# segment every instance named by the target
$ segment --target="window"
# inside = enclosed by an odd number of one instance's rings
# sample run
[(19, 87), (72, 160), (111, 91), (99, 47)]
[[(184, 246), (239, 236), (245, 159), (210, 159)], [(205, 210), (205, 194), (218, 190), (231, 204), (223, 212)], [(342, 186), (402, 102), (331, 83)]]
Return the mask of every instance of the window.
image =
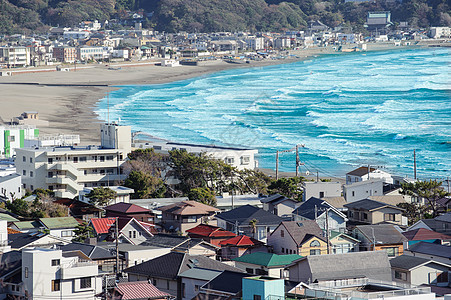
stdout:
[(87, 161), (87, 157), (79, 157), (79, 161), (82, 162), (86, 162)]
[(60, 259), (52, 259), (51, 264), (53, 266), (59, 266), (60, 264)]
[(320, 245), (319, 241), (315, 240), (310, 243), (310, 247), (319, 247)]
[(284, 230), (281, 230), (281, 237), (284, 237)]
[(29, 161), (31, 162), (29, 163), (33, 163), (33, 158), (30, 157)]
[(74, 233), (70, 230), (66, 230), (68, 231), (62, 231), (61, 234), (62, 237), (71, 237), (73, 234)]
[(384, 220), (387, 221), (395, 221), (395, 214), (385, 213), (384, 216)]
[(197, 293), (200, 289), (200, 285), (195, 285), (195, 290)]
[(100, 161), (100, 162), (104, 162), (105, 160), (105, 156), (101, 156), (99, 157)]
[(52, 280), (51, 285), (52, 283), (52, 291), (60, 291), (60, 280)]
[(195, 216), (189, 216), (186, 218), (186, 222), (189, 223), (193, 223), (197, 222), (197, 217)]
[(383, 248), (386, 250), (388, 257), (394, 257), (398, 255), (398, 248), (396, 247), (391, 247), (387, 248)]
[(22, 174), (23, 172), (23, 176), (26, 176), (26, 170), (23, 170)]
[(448, 273), (447, 271), (443, 271), (445, 272), (437, 273), (437, 283), (446, 283), (450, 282), (448, 280)]
[(26, 158), (27, 157), (23, 156), (23, 162), (26, 162)]
[(114, 158), (114, 156), (110, 155), (112, 156), (106, 156), (106, 160), (108, 160), (112, 161)]
[(251, 274), (253, 274), (253, 269), (251, 268), (246, 268), (246, 273)]
[(395, 278), (398, 279), (406, 281), (407, 279), (407, 274), (404, 272), (402, 272), (395, 270)]
[(352, 195), (354, 198), (355, 194), (355, 191), (352, 191)]
[(86, 278), (81, 278), (80, 281), (80, 289), (92, 288), (91, 287), (91, 277), (84, 277)]
[(130, 229), (129, 234), (129, 238), (132, 238), (132, 231)]
[(363, 219), (366, 220), (368, 219), (368, 214), (367, 213), (363, 213)]
[(281, 250), (282, 253), (285, 253), (285, 248), (282, 247)]
[(233, 164), (234, 162), (234, 157), (227, 157), (224, 159), (225, 163), (229, 164)]
[(9, 136), (8, 138), (9, 142), (15, 142), (15, 136)]
[(168, 279), (166, 282), (166, 289), (169, 290), (170, 288), (170, 282)]
[(26, 268), (25, 266), (24, 273), (25, 278), (28, 278), (29, 274), (29, 270), (27, 266)]
[(34, 190), (34, 186), (32, 185), (30, 185), (30, 189), (33, 190)]
[(319, 192), (319, 198), (323, 198), (324, 196), (324, 192)]
[(250, 156), (242, 156), (241, 159), (241, 164), (244, 165), (248, 165), (250, 162)]
[(74, 163), (78, 163), (78, 157), (73, 157), (73, 161)]
[(33, 177), (34, 174), (33, 171), (30, 171), (30, 177)]
[(253, 298), (253, 300), (261, 300), (261, 295), (254, 295)]
[(318, 249), (314, 250), (310, 250), (310, 255), (320, 255), (321, 253), (322, 252)]
[(133, 231), (133, 238), (136, 238), (136, 231)]
[(53, 158), (48, 158), (48, 163), (51, 164), (53, 163)]
[(53, 172), (48, 172), (48, 178), (52, 178), (53, 176)]

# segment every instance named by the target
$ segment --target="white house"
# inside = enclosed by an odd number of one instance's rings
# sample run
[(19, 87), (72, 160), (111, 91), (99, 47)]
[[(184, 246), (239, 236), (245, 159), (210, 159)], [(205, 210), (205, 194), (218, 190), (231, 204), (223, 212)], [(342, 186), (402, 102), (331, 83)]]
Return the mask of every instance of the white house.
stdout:
[[(135, 193), (133, 189), (122, 186), (108, 186), (108, 188), (114, 191), (117, 195), (115, 198), (110, 200), (105, 206), (107, 206), (122, 202), (126, 203), (130, 203), (130, 194), (131, 194)], [(84, 202), (89, 203), (90, 199), (86, 196), (95, 188), (91, 187), (86, 187), (81, 191), (79, 193), (79, 200)]]
[(21, 176), (17, 174), (8, 174), (10, 175), (0, 177), (0, 200), (11, 200), (11, 197), (17, 198), (21, 198), (23, 194), (22, 183)]
[(303, 196), (303, 201), (307, 201), (312, 197), (318, 198), (331, 197), (341, 197), (341, 188), (342, 184), (338, 182), (302, 182)]
[(381, 180), (372, 180), (368, 181), (355, 182), (351, 184), (347, 184), (343, 186), (343, 195), (345, 199), (348, 203), (361, 200), (373, 196), (383, 196), (383, 186), (384, 182)]
[(78, 256), (75, 254), (63, 254), (62, 250), (58, 250), (38, 248), (30, 248), (22, 250), (22, 279), (24, 292), (29, 295), (27, 299), (34, 300), (63, 299), (98, 299), (95, 295), (101, 293), (102, 289), (102, 278), (98, 271), (98, 265), (89, 260)]
[(392, 175), (384, 171), (368, 166), (369, 167), (360, 167), (346, 174), (346, 184), (349, 184), (362, 181), (374, 179), (381, 179), (383, 182), (393, 184), (393, 180)]

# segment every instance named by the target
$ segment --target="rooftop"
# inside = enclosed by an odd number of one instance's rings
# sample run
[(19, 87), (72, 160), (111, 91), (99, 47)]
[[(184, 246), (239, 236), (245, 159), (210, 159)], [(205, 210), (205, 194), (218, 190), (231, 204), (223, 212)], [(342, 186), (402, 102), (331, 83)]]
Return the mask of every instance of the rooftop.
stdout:
[(228, 231), (216, 226), (213, 226), (205, 224), (200, 224), (192, 229), (186, 230), (187, 233), (204, 237), (234, 237), (235, 233)]
[(220, 246), (240, 246), (244, 247), (249, 246), (261, 245), (264, 243), (251, 237), (249, 237), (245, 235), (240, 235), (235, 237), (234, 237), (220, 242)]
[(138, 213), (148, 213), (151, 211), (150, 210), (134, 204), (121, 202), (105, 207), (105, 211), (110, 211), (123, 213), (127, 214)]
[(405, 210), (402, 208), (385, 203), (369, 199), (365, 199), (353, 202), (344, 205), (344, 207), (356, 209), (359, 209), (371, 211), (387, 207), (398, 210), (403, 211)]
[(212, 213), (220, 211), (220, 210), (214, 207), (195, 201), (189, 200), (185, 200), (187, 201), (183, 201), (165, 206), (159, 208), (157, 209), (166, 213), (169, 213), (177, 215), (208, 215)]
[(424, 254), (447, 258), (451, 260), (451, 246), (448, 246), (436, 244), (425, 242), (419, 242), (414, 244), (409, 247), (408, 251), (412, 252), (416, 253), (415, 252)]
[(294, 254), (284, 255), (279, 255), (271, 253), (259, 252), (249, 254), (245, 255), (232, 259), (234, 261), (247, 263), (257, 265), (268, 267), (276, 267), (285, 266), (289, 264), (298, 259), (302, 258), (302, 256)]
[(447, 240), (451, 240), (451, 236), (450, 236), (433, 231), (424, 228), (420, 228), (418, 229), (412, 230), (401, 233), (410, 241), (429, 240), (434, 239)]
[(123, 282), (117, 284), (116, 289), (122, 296), (120, 299), (124, 300), (145, 299), (154, 299), (169, 298), (171, 295), (161, 291), (152, 284), (147, 281), (137, 281), (133, 282)]
[(401, 233), (397, 228), (397, 226), (390, 224), (380, 224), (376, 225), (360, 225), (356, 226), (355, 230), (358, 230), (367, 237), (367, 239), (371, 241), (376, 240), (376, 244), (400, 244), (408, 240)]
[(249, 222), (255, 219), (258, 221), (257, 225), (270, 225), (279, 224), (283, 219), (271, 213), (259, 208), (249, 205), (245, 205), (219, 214), (215, 217), (234, 224), (238, 223), (238, 225), (245, 226), (249, 226)]

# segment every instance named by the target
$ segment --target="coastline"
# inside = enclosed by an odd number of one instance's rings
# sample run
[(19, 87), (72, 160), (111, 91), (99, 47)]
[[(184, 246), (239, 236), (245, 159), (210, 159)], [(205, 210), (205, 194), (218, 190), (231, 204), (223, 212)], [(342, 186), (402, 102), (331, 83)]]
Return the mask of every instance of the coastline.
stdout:
[[(76, 71), (64, 72), (53, 72), (47, 71), (50, 67), (32, 69), (28, 72), (17, 73), (10, 77), (0, 77), (0, 87), (2, 91), (0, 117), (5, 121), (20, 115), (23, 111), (38, 111), (41, 119), (49, 121), (50, 127), (40, 127), (41, 134), (79, 134), (83, 145), (99, 143), (98, 132), (99, 126), (102, 122), (94, 111), (96, 105), (108, 92), (116, 90), (125, 85), (140, 85), (161, 84), (193, 78), (230, 69), (261, 67), (272, 65), (284, 64), (311, 59), (325, 55), (347, 55), (365, 52), (335, 52), (329, 48), (319, 48), (315, 47), (302, 50), (289, 52), (299, 57), (285, 59), (260, 61), (247, 64), (232, 64), (221, 61), (214, 61), (198, 66), (182, 66), (173, 68), (156, 66), (151, 62), (136, 63), (132, 64), (90, 65), (86, 67), (78, 67)], [(417, 45), (409, 46), (396, 46), (392, 44), (370, 44), (366, 52), (379, 51), (415, 49), (422, 46)], [(114, 66), (114, 70), (108, 68)]]

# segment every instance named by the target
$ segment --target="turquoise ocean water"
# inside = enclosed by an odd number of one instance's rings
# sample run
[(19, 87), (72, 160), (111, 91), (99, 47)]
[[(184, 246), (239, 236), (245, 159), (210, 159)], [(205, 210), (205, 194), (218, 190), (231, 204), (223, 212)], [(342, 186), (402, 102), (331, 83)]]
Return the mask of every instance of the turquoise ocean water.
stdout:
[[(301, 171), (319, 172), (323, 176), (341, 176), (356, 166), (369, 164), (382, 167), (395, 174), (413, 176), (413, 149), (417, 149), (417, 170), (419, 178), (442, 178), (451, 175), (451, 70), (449, 50), (436, 48), (432, 49), (374, 52), (326, 56), (303, 62), (255, 68), (229, 70), (187, 80), (158, 85), (138, 86), (124, 86), (110, 94), (110, 120), (121, 120), (121, 124), (131, 125), (133, 130), (145, 131), (152, 135), (178, 142), (209, 144), (258, 148), (260, 167), (275, 169), (275, 150), (286, 150), (297, 144), (305, 144), (300, 153), (300, 160), (306, 164)], [(295, 171), (295, 153), (283, 153), (281, 157), (280, 167), (281, 171)], [(101, 100), (96, 111), (101, 119), (106, 119), (107, 98)]]

